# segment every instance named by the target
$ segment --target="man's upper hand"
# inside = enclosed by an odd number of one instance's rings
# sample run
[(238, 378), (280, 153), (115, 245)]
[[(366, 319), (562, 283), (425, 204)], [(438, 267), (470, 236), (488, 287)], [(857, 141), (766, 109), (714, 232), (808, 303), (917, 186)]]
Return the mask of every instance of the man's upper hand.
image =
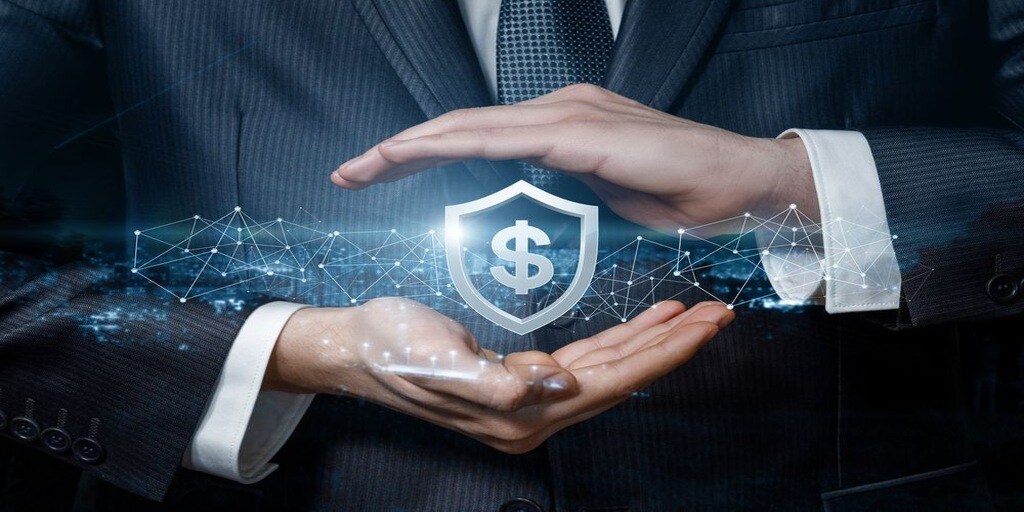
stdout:
[[(571, 174), (591, 187), (614, 211), (628, 219), (664, 231), (713, 223), (749, 212), (768, 217), (796, 202), (810, 215), (817, 211), (817, 198), (807, 156), (801, 141), (748, 137), (666, 114), (593, 85), (575, 85), (519, 104), (457, 110), (410, 128), (374, 146), (360, 156), (341, 165), (330, 177), (335, 184), (348, 189), (359, 189), (377, 183), (397, 180), (421, 171), (465, 159), (519, 160)], [(723, 223), (706, 229), (708, 235), (731, 231), (735, 227)]]
[(707, 302), (688, 309), (674, 301), (662, 302), (635, 318), (592, 337), (575, 342), (551, 354), (536, 351), (513, 353), (502, 358), (481, 347), (463, 326), (417, 302), (403, 299), (379, 299), (354, 308), (303, 309), (295, 314), (282, 333), (268, 367), (263, 388), (287, 391), (351, 394), (459, 432), (505, 452), (520, 453), (532, 449), (559, 430), (608, 409), (690, 359), (700, 347), (733, 319), (733, 313), (720, 303)]

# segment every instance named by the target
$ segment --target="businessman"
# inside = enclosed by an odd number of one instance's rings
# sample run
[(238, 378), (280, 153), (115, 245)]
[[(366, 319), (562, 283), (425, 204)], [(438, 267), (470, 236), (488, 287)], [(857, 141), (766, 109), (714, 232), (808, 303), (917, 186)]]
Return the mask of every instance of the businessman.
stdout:
[[(83, 264), (3, 283), (0, 383), (5, 437), (22, 458), (35, 451), (84, 470), (72, 501), (80, 509), (455, 510), (991, 510), (984, 477), (970, 450), (958, 390), (958, 339), (978, 320), (1020, 317), (1024, 251), (1019, 233), (1024, 179), (1022, 8), (1007, 0), (984, 4), (938, 0), (826, 1), (464, 1), (316, 0), (301, 3), (139, 2), (1, 0), (0, 13), (4, 103), (1, 123), (4, 165), (22, 166), (94, 125), (114, 119), (120, 140), (130, 225), (148, 225), (236, 205), (267, 219), (300, 205), (321, 217), (369, 227), (400, 218), (438, 218), (444, 205), (479, 197), (521, 178), (558, 193), (602, 201), (602, 225), (670, 230), (752, 212), (769, 215), (794, 203), (826, 225), (822, 254), (764, 255), (763, 266), (781, 296), (805, 300), (824, 290), (824, 306), (796, 310), (749, 309), (736, 316), (716, 304), (699, 304), (694, 291), (645, 313), (626, 324), (568, 318), (522, 339), (483, 325), (468, 330), (423, 307), (394, 298), (336, 311), (253, 297), (236, 317), (217, 316), (197, 303), (160, 305), (161, 318), (140, 317), (113, 343), (97, 344), (76, 327), (75, 317), (114, 308), (130, 312), (156, 304), (93, 291), (108, 276)], [(486, 364), (489, 374), (472, 389), (440, 381), (383, 378), (357, 357), (325, 355), (319, 342), (395, 344), (407, 339), (380, 318), (406, 317), (434, 346)], [(831, 276), (841, 261), (878, 270), (868, 290)], [(845, 239), (836, 226), (864, 214), (880, 220), (870, 239)], [(902, 259), (932, 269), (924, 286), (896, 263)], [(8, 492), (22, 509), (48, 497), (42, 493)], [(796, 278), (775, 271), (788, 265), (808, 270)], [(26, 259), (9, 254), (9, 265), (34, 268)], [(13, 474), (16, 483), (45, 477)]]

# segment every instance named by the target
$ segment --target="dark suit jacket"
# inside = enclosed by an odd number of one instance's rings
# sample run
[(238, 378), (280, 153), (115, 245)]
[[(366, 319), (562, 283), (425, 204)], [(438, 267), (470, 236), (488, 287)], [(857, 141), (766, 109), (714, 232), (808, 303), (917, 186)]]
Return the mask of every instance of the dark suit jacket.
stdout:
[[(1024, 244), (1020, 238), (1024, 200), (1024, 5), (1017, 1), (891, 0), (634, 0), (627, 5), (605, 87), (669, 113), (750, 135), (771, 137), (790, 127), (856, 129), (866, 134), (877, 163), (897, 252), (934, 269), (924, 286), (907, 278), (903, 290), (915, 290), (900, 315), (833, 315), (811, 307), (796, 314), (750, 308), (689, 364), (654, 384), (647, 394), (555, 436), (540, 449), (521, 456), (503, 455), (453, 433), (356, 399), (321, 397), (278, 458), (281, 468), (264, 482), (247, 488), (178, 468), (244, 311), (235, 318), (214, 315), (200, 304), (166, 305), (157, 297), (128, 299), (96, 287), (110, 274), (83, 264), (48, 270), (11, 254), (5, 264), (25, 267), (24, 278), (0, 283), (0, 385), (6, 417), (22, 416), (28, 399), (40, 428), (54, 426), (59, 408), (67, 411), (66, 429), (72, 438), (89, 437), (106, 449), (104, 459), (88, 464), (66, 452), (52, 457), (85, 470), (75, 499), (82, 510), (156, 507), (106, 484), (185, 510), (234, 506), (279, 510), (495, 510), (509, 498), (527, 497), (548, 510), (986, 510), (986, 488), (968, 445), (959, 397), (956, 340), (966, 322), (1022, 314), (1024, 301), (994, 301), (986, 285), (995, 274), (1024, 278)], [(355, 193), (330, 187), (326, 177), (334, 166), (397, 131), (453, 109), (486, 105), (489, 97), (454, 0), (306, 0), (302, 2), (177, 0), (1, 0), (0, 10), (0, 164), (25, 167), (69, 137), (106, 119), (120, 139), (129, 226), (149, 226), (201, 212), (221, 212), (238, 203), (256, 218), (273, 218), (301, 206), (323, 218), (370, 226), (405, 219), (440, 219), (444, 205), (493, 192), (509, 177), (500, 163), (472, 162)], [(611, 320), (540, 329), (525, 340), (481, 326), (476, 333), (500, 351), (532, 345), (546, 351), (609, 326)], [(112, 309), (133, 315), (130, 330), (114, 333), (112, 343), (97, 343), (78, 328), (75, 318)], [(47, 497), (23, 492), (32, 486), (13, 462), (8, 504), (26, 507)], [(8, 428), (6, 445), (43, 452), (40, 442), (21, 443)], [(193, 350), (176, 350), (187, 339)]]

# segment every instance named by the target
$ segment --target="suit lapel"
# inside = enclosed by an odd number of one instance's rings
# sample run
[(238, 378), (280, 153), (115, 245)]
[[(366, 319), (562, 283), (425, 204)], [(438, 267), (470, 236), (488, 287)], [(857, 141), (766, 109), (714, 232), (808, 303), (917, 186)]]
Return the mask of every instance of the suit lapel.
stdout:
[[(353, 0), (356, 8), (373, 36), (404, 84), (427, 117), (433, 118), (452, 110), (490, 105), (491, 101), (477, 57), (470, 41), (456, 0)], [(465, 164), (477, 180), (491, 188), (503, 186), (514, 179), (501, 163), (470, 161)]]
[(626, 8), (605, 82), (606, 88), (660, 110), (668, 110), (679, 97), (684, 87), (717, 34), (734, 0), (629, 0)]

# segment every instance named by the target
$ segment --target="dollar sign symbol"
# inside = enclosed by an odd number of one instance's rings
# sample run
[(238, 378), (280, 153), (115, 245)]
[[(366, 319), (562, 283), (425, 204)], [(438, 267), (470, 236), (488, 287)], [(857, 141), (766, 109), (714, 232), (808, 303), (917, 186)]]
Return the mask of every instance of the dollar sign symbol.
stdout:
[[(491, 275), (501, 284), (514, 289), (516, 295), (525, 295), (532, 289), (542, 286), (552, 279), (554, 270), (552, 262), (546, 256), (529, 253), (529, 241), (533, 240), (536, 245), (541, 246), (548, 245), (550, 240), (546, 233), (540, 229), (529, 225), (527, 220), (517, 220), (514, 226), (505, 227), (493, 236), (491, 243), (492, 251), (500, 258), (515, 263), (515, 273), (511, 275), (504, 266), (494, 266), (490, 268)], [(539, 270), (532, 276), (528, 275), (531, 264)], [(509, 240), (514, 240), (514, 249), (508, 249)]]

